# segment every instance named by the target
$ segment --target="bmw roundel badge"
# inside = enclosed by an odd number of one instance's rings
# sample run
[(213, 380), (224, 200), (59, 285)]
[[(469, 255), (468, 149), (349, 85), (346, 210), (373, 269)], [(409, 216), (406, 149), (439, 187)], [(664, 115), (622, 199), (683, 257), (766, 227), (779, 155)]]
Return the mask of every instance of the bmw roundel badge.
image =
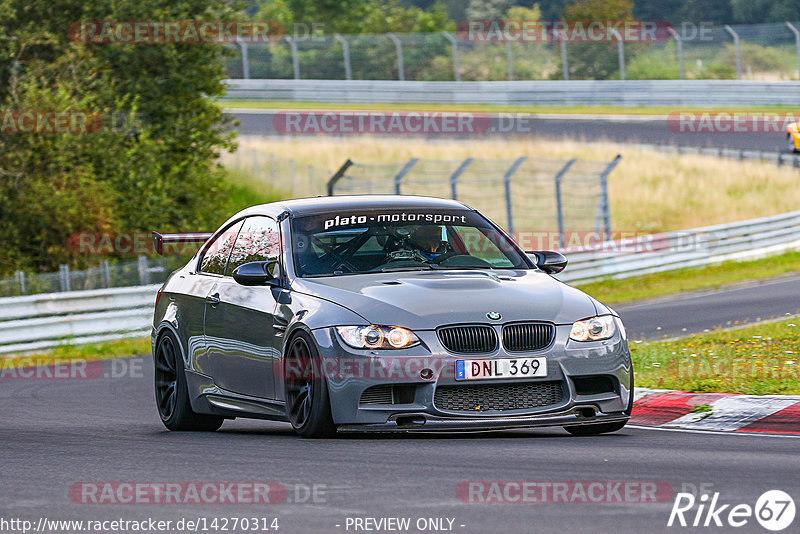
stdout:
[(492, 320), (497, 320), (501, 319), (501, 317), (500, 313), (496, 312), (489, 312), (488, 314), (487, 312), (487, 317)]

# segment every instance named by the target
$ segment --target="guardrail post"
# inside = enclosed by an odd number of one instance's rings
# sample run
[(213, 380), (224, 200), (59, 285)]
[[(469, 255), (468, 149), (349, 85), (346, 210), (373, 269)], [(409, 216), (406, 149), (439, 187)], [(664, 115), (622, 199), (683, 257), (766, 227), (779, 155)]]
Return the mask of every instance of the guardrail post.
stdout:
[(397, 57), (398, 81), (405, 81), (404, 70), (404, 61), (402, 43), (398, 37), (393, 33), (388, 33), (387, 36), (395, 44)]
[(292, 37), (287, 35), (285, 38), (289, 44), (292, 58), (293, 76), (295, 80), (299, 80), (300, 78), (299, 55), (296, 42)]
[(328, 196), (333, 196), (336, 183), (343, 177), (345, 173), (353, 163), (349, 158), (344, 163), (334, 174), (329, 180), (327, 184), (327, 192)]
[(626, 77), (625, 68), (624, 47), (624, 44), (621, 36), (617, 30), (613, 28), (610, 29), (611, 32), (617, 40), (618, 48), (620, 79), (625, 81)]
[(108, 288), (111, 287), (110, 272), (110, 265), (108, 259), (101, 261), (99, 265), (101, 282), (101, 286), (104, 288)]
[(15, 278), (20, 286), (20, 290), (21, 294), (27, 294), (27, 287), (25, 275), (24, 271), (15, 271)]
[(346, 80), (351, 80), (352, 76), (348, 41), (339, 33), (335, 33), (334, 37), (342, 46), (343, 52), (343, 56), (345, 71), (345, 76)]
[(507, 40), (505, 42), (506, 53), (507, 59), (508, 81), (514, 81), (513, 53), (511, 41)]
[(558, 38), (560, 45), (560, 50), (562, 63), (563, 75), (563, 79), (568, 82), (569, 78), (568, 63), (567, 55), (566, 42), (560, 34), (557, 38)]
[(68, 265), (62, 263), (59, 267), (59, 274), (60, 290), (63, 292), (67, 292), (71, 290), (70, 270)]
[(457, 181), (460, 176), (474, 159), (470, 157), (464, 160), (459, 166), (454, 173), (450, 176), (449, 181), (451, 189), (451, 195), (452, 199), (457, 200)]
[(677, 55), (679, 67), (679, 79), (685, 79), (684, 62), (682, 42), (682, 39), (677, 31), (676, 31), (670, 26), (667, 28), (676, 41)]
[[(610, 211), (608, 189), (608, 177), (609, 175), (622, 159), (622, 155), (617, 155), (601, 174), (601, 196), (600, 203), (598, 207), (598, 219), (602, 218), (604, 229), (604, 240), (611, 240), (611, 230)], [(599, 234), (599, 228), (596, 227), (596, 230)]]
[(797, 54), (798, 62), (798, 76), (800, 79), (800, 31), (794, 25), (787, 21), (786, 24), (793, 33), (795, 37)]
[(726, 24), (724, 28), (732, 37), (734, 42), (735, 52), (736, 69), (737, 75), (737, 80), (741, 80), (742, 76), (741, 55), (740, 40), (738, 35), (732, 28), (732, 27)]
[(505, 173), (503, 177), (506, 205), (508, 227), (507, 229), (510, 234), (514, 232), (512, 203), (511, 186), (511, 179), (513, 175), (518, 169), (528, 158), (524, 156), (517, 159)]
[(559, 248), (563, 248), (564, 244), (564, 225), (562, 204), (561, 183), (563, 177), (577, 160), (577, 158), (573, 158), (566, 163), (559, 171), (554, 178), (556, 200), (558, 235), (558, 240)]
[(401, 186), (402, 178), (409, 173), (414, 166), (419, 160), (419, 158), (412, 158), (407, 162), (401, 170), (394, 178), (395, 194), (401, 194)]
[(455, 81), (461, 81), (460, 72), (460, 65), (458, 47), (458, 42), (456, 38), (452, 36), (449, 32), (444, 31), (441, 32), (450, 43), (451, 42), (454, 73)]
[(249, 65), (248, 52), (248, 48), (247, 43), (241, 41), (237, 41), (240, 47), (241, 51), (241, 56), (243, 72), (243, 79), (250, 79)]
[(138, 271), (139, 275), (140, 285), (148, 285), (150, 282), (150, 277), (149, 268), (146, 256), (139, 255), (138, 258)]

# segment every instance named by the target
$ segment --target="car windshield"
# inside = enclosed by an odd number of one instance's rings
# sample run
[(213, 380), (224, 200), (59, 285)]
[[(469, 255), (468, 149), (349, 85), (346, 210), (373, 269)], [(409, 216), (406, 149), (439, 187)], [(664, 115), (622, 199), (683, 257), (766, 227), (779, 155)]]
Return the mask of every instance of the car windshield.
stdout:
[(462, 210), (439, 211), (435, 210), (383, 210), (351, 213), (333, 213), (293, 218), (292, 223), (292, 245), (295, 269), (299, 277), (307, 277), (401, 271), (448, 269), (528, 269), (532, 266), (508, 236), (494, 227), (477, 212)]

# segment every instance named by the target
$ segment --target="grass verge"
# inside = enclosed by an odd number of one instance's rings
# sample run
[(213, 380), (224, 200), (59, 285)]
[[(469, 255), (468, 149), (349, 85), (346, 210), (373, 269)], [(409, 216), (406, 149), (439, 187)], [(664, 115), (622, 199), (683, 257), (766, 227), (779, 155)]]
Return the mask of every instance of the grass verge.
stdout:
[(677, 111), (730, 112), (770, 112), (791, 111), (795, 109), (787, 106), (762, 106), (726, 108), (694, 108), (686, 106), (675, 107), (665, 106), (643, 107), (601, 106), (516, 106), (485, 104), (437, 104), (415, 103), (360, 103), (338, 102), (276, 101), (255, 100), (225, 99), (218, 102), (225, 108), (260, 109), (280, 110), (286, 109), (329, 110), (365, 110), (388, 111), (467, 111), (491, 113), (522, 113), (607, 115), (611, 114), (628, 115), (667, 115)]
[[(587, 143), (573, 140), (513, 139), (428, 140), (415, 138), (401, 140), (376, 136), (358, 136), (345, 138), (322, 137), (311, 139), (239, 137), (241, 157), (269, 154), (277, 154), (303, 165), (312, 165), (325, 169), (338, 169), (349, 157), (360, 163), (402, 162), (414, 158), (454, 160), (453, 170), (459, 161), (469, 157), (509, 159), (522, 156), (566, 159), (578, 157), (588, 160), (608, 162), (618, 153), (624, 156), (609, 177), (612, 227), (615, 231), (655, 233), (724, 223), (793, 211), (800, 203), (797, 169), (759, 162), (731, 160), (704, 155), (667, 153), (602, 141)], [(506, 216), (500, 180), (497, 184), (465, 183), (458, 186), (459, 198), (496, 220), (504, 221)], [(554, 213), (517, 210), (514, 224), (518, 231), (556, 231)], [(408, 180), (404, 185), (403, 193), (450, 197), (450, 188), (446, 177), (436, 182)], [(541, 181), (528, 187), (516, 186), (515, 193), (523, 197), (543, 194)], [(571, 182), (569, 193), (579, 199), (584, 194), (578, 182)], [(776, 136), (776, 143), (783, 143), (782, 136)], [(549, 216), (552, 227), (544, 226)]]
[(0, 358), (0, 364), (6, 369), (19, 366), (44, 365), (52, 365), (59, 362), (80, 360), (85, 361), (93, 361), (125, 357), (151, 353), (150, 337), (133, 337), (87, 344), (71, 344), (67, 341), (62, 345), (35, 353), (25, 354), (13, 354)]
[(800, 264), (800, 251), (791, 251), (763, 259), (747, 261), (732, 261), (700, 267), (694, 267), (621, 279), (609, 279), (583, 284), (575, 284), (577, 287), (601, 301), (610, 305), (675, 294), (680, 292), (717, 289), (728, 284), (753, 280), (764, 279), (798, 271)]
[(672, 341), (631, 343), (631, 351), (635, 372), (636, 385), (641, 387), (662, 388), (701, 393), (712, 392), (738, 393), (756, 395), (779, 394), (800, 394), (800, 366), (798, 362), (800, 351), (800, 337), (796, 318), (773, 323), (756, 325), (740, 329), (714, 332)]

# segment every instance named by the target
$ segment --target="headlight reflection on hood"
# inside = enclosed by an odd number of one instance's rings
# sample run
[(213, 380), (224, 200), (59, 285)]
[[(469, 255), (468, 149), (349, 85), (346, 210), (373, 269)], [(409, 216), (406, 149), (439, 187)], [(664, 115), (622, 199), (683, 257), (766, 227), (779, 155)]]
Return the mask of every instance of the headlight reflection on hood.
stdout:
[(573, 323), (569, 338), (575, 341), (594, 341), (608, 339), (612, 337), (616, 331), (616, 326), (613, 316), (609, 315), (604, 315), (591, 318)]
[(340, 326), (336, 327), (337, 332), (344, 342), (351, 347), (358, 349), (399, 349), (411, 347), (419, 343), (419, 339), (414, 333), (407, 329), (401, 327), (391, 326), (381, 326), (372, 325), (368, 326)]

